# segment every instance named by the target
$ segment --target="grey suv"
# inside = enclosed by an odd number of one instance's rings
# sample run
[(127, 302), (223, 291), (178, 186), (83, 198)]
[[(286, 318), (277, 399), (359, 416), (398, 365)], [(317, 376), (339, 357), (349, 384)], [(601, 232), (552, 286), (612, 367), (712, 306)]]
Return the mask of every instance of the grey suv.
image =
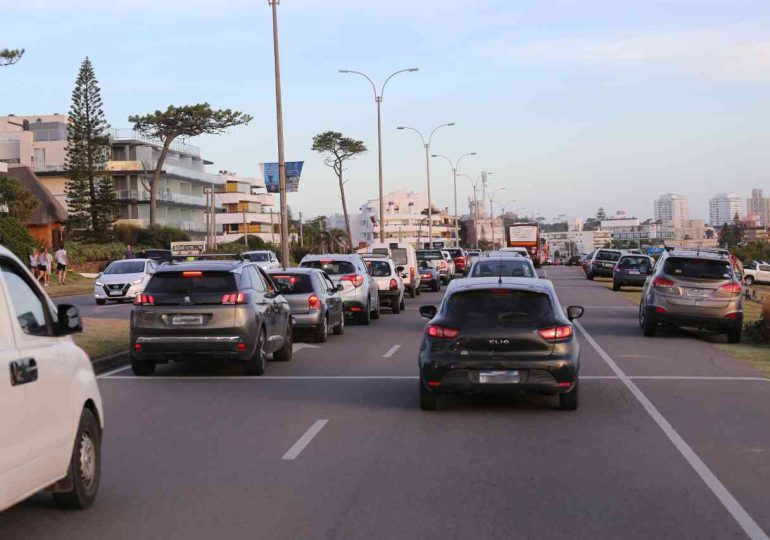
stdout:
[(356, 317), (360, 324), (368, 325), (371, 319), (378, 319), (380, 315), (379, 292), (378, 285), (370, 274), (364, 261), (359, 254), (325, 254), (321, 255), (306, 255), (302, 260), (299, 266), (307, 268), (318, 268), (326, 272), (336, 286), (342, 285), (341, 295), (346, 316)]
[(249, 261), (196, 261), (180, 263), (169, 263), (158, 267), (142, 293), (136, 296), (131, 315), (130, 330), (131, 363), (134, 374), (142, 376), (151, 376), (157, 363), (212, 358), (244, 362), (247, 375), (261, 375), (265, 372), (267, 355), (272, 353), (275, 361), (289, 361), (292, 356), (292, 322), (289, 305), (274, 283), (262, 269)]
[(736, 275), (728, 258), (721, 253), (690, 250), (675, 250), (663, 254), (658, 261), (652, 274), (645, 282), (639, 309), (639, 322), (646, 336), (651, 337), (655, 335), (657, 324), (665, 323), (683, 327), (701, 328), (727, 333), (728, 343), (740, 342), (743, 320), (742, 289), (740, 281)]

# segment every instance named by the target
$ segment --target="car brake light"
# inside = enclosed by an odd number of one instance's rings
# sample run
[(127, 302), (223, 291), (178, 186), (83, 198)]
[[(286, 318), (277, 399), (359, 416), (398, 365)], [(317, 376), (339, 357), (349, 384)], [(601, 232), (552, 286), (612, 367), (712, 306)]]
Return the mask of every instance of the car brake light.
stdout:
[(735, 319), (739, 318), (740, 314), (739, 312), (731, 312), (733, 313), (728, 313), (725, 317), (729, 319)]
[(421, 274), (421, 278), (424, 279), (428, 279), (428, 280), (432, 279), (432, 275), (429, 273), (423, 273), (425, 274)]
[(397, 290), (398, 288), (398, 284), (396, 280), (397, 279), (391, 279), (389, 285), (389, 289), (392, 290)]
[(414, 267), (410, 267), (409, 276), (410, 274), (410, 279), (414, 279), (415, 275), (415, 271), (416, 272)]
[(671, 288), (675, 286), (674, 282), (666, 278), (660, 277), (656, 277), (652, 283), (653, 287), (660, 288)]
[(720, 287), (719, 291), (728, 293), (732, 295), (740, 295), (742, 291), (742, 287), (740, 283), (735, 282), (724, 285)]
[(234, 293), (224, 294), (222, 297), (222, 304), (227, 305), (244, 304), (246, 296), (243, 292)]
[(456, 329), (444, 327), (439, 325), (428, 325), (427, 332), (428, 336), (441, 339), (454, 339), (459, 335), (460, 331)]
[(153, 295), (150, 295), (141, 293), (135, 296), (134, 300), (134, 304), (142, 306), (145, 305), (155, 305), (155, 299)]
[(350, 281), (356, 287), (360, 287), (363, 283), (363, 276), (358, 274), (351, 274), (340, 277), (340, 281)]
[(553, 327), (539, 330), (538, 333), (545, 339), (550, 341), (563, 340), (569, 338), (573, 335), (573, 331), (572, 326), (566, 325), (559, 326)]
[(441, 261), (440, 264), (441, 268), (446, 268), (447, 266), (447, 265), (446, 261)]
[(308, 309), (311, 310), (316, 311), (321, 309), (321, 305), (320, 300), (318, 296), (314, 294), (311, 294), (308, 299)]
[(134, 349), (136, 352), (140, 352), (142, 348), (142, 345), (139, 343), (135, 343), (134, 345)]
[(199, 277), (203, 276), (201, 271), (184, 271), (186, 272), (182, 272), (182, 276), (186, 278)]
[(655, 312), (659, 314), (663, 314), (667, 313), (667, 310), (665, 308), (661, 307), (656, 307), (655, 310)]

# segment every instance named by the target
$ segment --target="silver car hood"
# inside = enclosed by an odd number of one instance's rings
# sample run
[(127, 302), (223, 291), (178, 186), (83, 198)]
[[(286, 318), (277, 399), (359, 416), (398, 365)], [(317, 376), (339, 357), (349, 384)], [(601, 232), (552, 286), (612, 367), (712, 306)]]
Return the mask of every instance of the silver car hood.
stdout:
[(96, 282), (97, 281), (104, 284), (121, 284), (130, 283), (138, 279), (146, 277), (144, 273), (131, 273), (129, 274), (104, 274), (97, 278)]

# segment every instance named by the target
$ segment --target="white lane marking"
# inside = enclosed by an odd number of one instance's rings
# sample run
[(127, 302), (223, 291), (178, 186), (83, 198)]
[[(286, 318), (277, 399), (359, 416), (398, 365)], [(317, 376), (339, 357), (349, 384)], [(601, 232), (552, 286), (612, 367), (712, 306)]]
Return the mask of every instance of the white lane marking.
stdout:
[(102, 373), (98, 375), (97, 374), (97, 378), (104, 378), (119, 372), (124, 371), (130, 368), (129, 364), (124, 366), (117, 368), (107, 372)]
[(638, 306), (632, 305), (619, 305), (615, 306), (611, 305), (588, 305), (582, 306), (586, 309), (629, 309), (638, 310)]
[(384, 358), (388, 358), (392, 357), (395, 352), (399, 349), (401, 345), (400, 344), (396, 344), (391, 347), (383, 356)]
[(309, 348), (314, 349), (321, 348), (320, 346), (306, 343), (293, 343), (292, 346), (292, 352), (294, 353), (299, 351), (303, 349)]
[(329, 421), (328, 419), (319, 419), (307, 430), (285, 454), (281, 459), (284, 460), (295, 460), (300, 454)]
[(770, 382), (770, 379), (761, 377), (724, 376), (630, 376), (629, 379), (642, 380), (685, 380), (708, 381), (753, 381)]
[[(157, 375), (152, 377), (124, 376), (108, 376), (105, 380), (143, 380), (147, 381), (182, 380), (247, 380), (251, 381), (268, 380), (416, 380), (419, 376), (364, 375), (336, 376), (261, 376), (257, 377), (249, 376), (169, 376)], [(632, 380), (684, 380), (707, 381), (747, 381), (770, 382), (770, 378), (754, 377), (707, 376), (627, 376)], [(580, 375), (581, 380), (617, 380), (621, 378), (613, 375), (592, 376), (588, 375)], [(100, 375), (100, 377), (105, 376), (110, 373)], [(129, 369), (125, 367), (120, 370)]]
[(591, 345), (639, 402), (658, 426), (731, 515), (751, 540), (770, 540), (767, 535), (703, 461), (658, 410), (648, 398), (622, 370), (609, 355), (595, 340), (577, 320), (574, 323)]

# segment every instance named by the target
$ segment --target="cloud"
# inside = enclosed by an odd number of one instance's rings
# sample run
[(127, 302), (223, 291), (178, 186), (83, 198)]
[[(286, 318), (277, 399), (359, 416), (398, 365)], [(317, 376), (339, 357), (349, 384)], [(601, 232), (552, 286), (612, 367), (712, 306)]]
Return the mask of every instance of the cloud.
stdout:
[(632, 33), (600, 39), (581, 37), (571, 37), (504, 46), (499, 38), (492, 42), (487, 42), (484, 47), (487, 52), (504, 51), (502, 55), (516, 62), (532, 62), (568, 65), (642, 69), (647, 73), (694, 75), (718, 81), (739, 82), (759, 82), (770, 81), (770, 35), (763, 33), (753, 26), (743, 25), (725, 26), (683, 30), (651, 34)]

